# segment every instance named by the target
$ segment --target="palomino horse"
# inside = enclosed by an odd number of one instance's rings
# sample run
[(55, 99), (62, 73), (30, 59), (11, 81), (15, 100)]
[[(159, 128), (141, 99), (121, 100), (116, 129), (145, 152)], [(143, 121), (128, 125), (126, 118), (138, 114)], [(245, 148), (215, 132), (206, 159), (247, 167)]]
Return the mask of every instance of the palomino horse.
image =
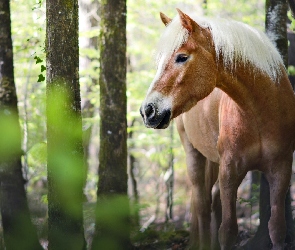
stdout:
[[(256, 169), (263, 171), (270, 185), (270, 196), (271, 216), (268, 224), (270, 237), (273, 245), (273, 249), (283, 249), (286, 232), (285, 209), (285, 197), (290, 182), (295, 133), (295, 98), (280, 55), (264, 34), (244, 24), (238, 22), (219, 19), (215, 20), (193, 19), (179, 10), (178, 15), (172, 20), (162, 14), (162, 19), (167, 27), (160, 40), (157, 59), (158, 63), (158, 70), (140, 110), (146, 126), (151, 128), (162, 129), (168, 127), (170, 120), (178, 116), (178, 127), (188, 158), (188, 173), (192, 181), (194, 193), (193, 201), (201, 198), (206, 199), (206, 194), (203, 195), (198, 183), (198, 167), (195, 163), (199, 152), (211, 162), (219, 164), (219, 179), (220, 195), (222, 206), (222, 220), (219, 230), (219, 241), (221, 249), (231, 249), (235, 242), (238, 230), (236, 216), (236, 207), (237, 189), (248, 171)], [(205, 98), (210, 94), (211, 101), (206, 104)], [(197, 112), (199, 102), (203, 102), (203, 107)], [(197, 225), (193, 225), (192, 230), (202, 224), (199, 220)], [(210, 248), (204, 245), (200, 248)], [(196, 238), (192, 233), (191, 238)]]

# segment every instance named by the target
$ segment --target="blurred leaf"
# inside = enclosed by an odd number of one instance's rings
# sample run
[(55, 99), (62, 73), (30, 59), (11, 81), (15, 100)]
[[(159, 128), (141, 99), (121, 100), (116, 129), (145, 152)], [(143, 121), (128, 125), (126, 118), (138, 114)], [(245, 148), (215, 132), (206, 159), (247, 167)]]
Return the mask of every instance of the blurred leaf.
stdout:
[(40, 57), (36, 56), (33, 58), (36, 60), (36, 64), (43, 62), (43, 61)]
[(47, 68), (43, 65), (41, 65), (41, 72), (45, 71), (46, 69)]
[(45, 76), (44, 78), (43, 74), (39, 74), (37, 82), (41, 82), (45, 81)]

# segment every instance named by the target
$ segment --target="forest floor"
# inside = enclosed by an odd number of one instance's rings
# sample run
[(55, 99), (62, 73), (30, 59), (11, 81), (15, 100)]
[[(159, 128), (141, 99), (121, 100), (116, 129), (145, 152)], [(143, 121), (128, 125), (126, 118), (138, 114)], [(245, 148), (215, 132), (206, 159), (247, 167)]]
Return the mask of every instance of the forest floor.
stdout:
[[(143, 231), (133, 232), (131, 238), (133, 246), (133, 250), (182, 250), (187, 249), (189, 242), (189, 231), (182, 225), (186, 225), (181, 217), (179, 221), (170, 221), (166, 223), (164, 222), (156, 221), (152, 223)], [(45, 250), (47, 249), (47, 204), (41, 204), (37, 201), (36, 196), (30, 196), (29, 200), (30, 202), (30, 207), (33, 217), (33, 221), (36, 226), (41, 243)], [(84, 223), (85, 235), (88, 245), (92, 245), (91, 244), (95, 226), (95, 203), (84, 202)], [(251, 231), (253, 233), (249, 233), (249, 225), (247, 225), (247, 219), (243, 218), (248, 211), (238, 214), (239, 232), (236, 245), (234, 249), (243, 249), (243, 245), (252, 237), (257, 228), (256, 224), (253, 223)], [(0, 249), (4, 245), (3, 239), (2, 230), (0, 227)], [(295, 250), (295, 246), (286, 245), (284, 250)]]
[[(184, 216), (180, 216), (178, 221), (170, 221), (166, 223), (162, 221), (156, 221), (150, 224), (145, 230), (133, 232), (131, 237), (134, 250), (178, 250), (187, 249), (189, 242), (189, 232), (187, 226), (185, 228)], [(42, 245), (46, 250), (47, 246), (47, 204), (40, 204), (40, 199), (38, 203), (36, 196), (30, 196), (30, 206), (33, 217), (33, 221), (37, 228), (38, 233)], [(250, 208), (246, 206), (246, 212), (245, 209), (238, 208), (237, 211), (242, 211), (237, 214), (239, 227), (239, 232), (235, 249), (240, 249), (253, 235), (257, 228), (257, 224), (254, 217), (249, 229), (249, 220), (246, 218)], [(84, 202), (84, 223), (85, 235), (88, 245), (91, 245), (92, 238), (94, 233), (95, 223), (95, 203)], [(284, 250), (295, 250), (295, 246), (286, 246)], [(258, 208), (251, 208), (252, 210)]]
[[(185, 224), (181, 215), (177, 221), (172, 221), (166, 222), (156, 221), (150, 224), (146, 229), (141, 231), (137, 230), (132, 232), (131, 238), (133, 246), (133, 250), (180, 250), (187, 249), (189, 242), (189, 231), (183, 226)], [(42, 245), (47, 250), (47, 207), (44, 203), (40, 208), (40, 202), (37, 208), (36, 199), (30, 199), (31, 209), (34, 223), (37, 227), (38, 234)], [(94, 232), (95, 224), (95, 203), (84, 202), (84, 223), (85, 235), (87, 243), (90, 247)], [(245, 216), (245, 213), (239, 213), (240, 218), (238, 219), (240, 227), (235, 249), (239, 249), (251, 236), (247, 229), (246, 220), (241, 216)], [(295, 250), (295, 248), (286, 247), (285, 250)], [(257, 228), (252, 228), (253, 232)], [(31, 205), (35, 202), (35, 205)]]
[[(179, 211), (175, 211), (177, 220), (167, 222), (158, 220), (156, 220), (143, 230), (134, 230), (132, 233), (131, 238), (134, 250), (166, 250), (187, 249), (189, 242), (188, 222), (185, 218), (186, 216)], [(239, 228), (239, 232), (235, 249), (241, 249), (254, 234), (259, 224), (258, 213), (258, 202), (251, 206), (247, 205), (248, 204), (245, 200), (237, 201), (237, 215)], [(42, 245), (46, 250), (47, 246), (47, 204), (41, 201), (40, 203), (42, 195), (35, 193), (31, 193), (28, 198), (33, 221), (37, 228), (38, 233)], [(84, 205), (84, 223), (85, 235), (88, 245), (91, 245), (92, 238), (94, 233), (95, 225), (95, 203), (85, 202)], [(295, 246), (286, 245), (284, 250), (295, 250)], [(1, 227), (0, 230), (0, 245), (3, 240), (1, 233)]]

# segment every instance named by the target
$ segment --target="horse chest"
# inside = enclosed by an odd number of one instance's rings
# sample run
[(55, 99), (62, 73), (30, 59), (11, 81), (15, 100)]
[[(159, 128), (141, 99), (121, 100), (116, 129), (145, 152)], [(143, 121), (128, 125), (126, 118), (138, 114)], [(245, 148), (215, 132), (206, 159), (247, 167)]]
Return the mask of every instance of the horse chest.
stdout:
[(206, 157), (213, 162), (219, 162), (219, 154), (217, 148), (217, 143), (219, 134), (218, 113), (220, 97), (221, 90), (215, 89), (211, 94), (202, 100), (190, 110), (188, 112), (184, 113), (182, 117), (185, 131), (187, 135), (188, 139), (193, 146)]

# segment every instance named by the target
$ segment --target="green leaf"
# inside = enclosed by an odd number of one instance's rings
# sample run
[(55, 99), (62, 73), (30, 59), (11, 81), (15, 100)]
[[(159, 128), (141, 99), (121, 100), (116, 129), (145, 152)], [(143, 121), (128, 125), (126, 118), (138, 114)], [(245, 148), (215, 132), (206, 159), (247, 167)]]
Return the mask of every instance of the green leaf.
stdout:
[(40, 57), (36, 56), (33, 58), (36, 60), (36, 64), (43, 62), (43, 61)]
[(38, 77), (37, 83), (38, 82), (43, 82), (45, 80), (45, 76), (44, 78), (43, 74), (40, 74)]
[(46, 69), (47, 68), (43, 65), (41, 65), (41, 72), (45, 71)]

